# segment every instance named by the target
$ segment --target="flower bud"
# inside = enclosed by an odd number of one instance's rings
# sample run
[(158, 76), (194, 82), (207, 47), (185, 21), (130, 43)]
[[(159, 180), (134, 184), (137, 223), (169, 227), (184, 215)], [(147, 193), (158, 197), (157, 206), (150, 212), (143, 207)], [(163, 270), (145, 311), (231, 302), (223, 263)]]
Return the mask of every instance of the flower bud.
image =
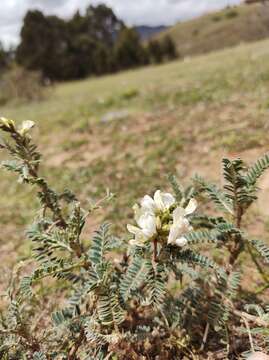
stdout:
[(4, 130), (5, 131), (10, 131), (15, 129), (15, 124), (13, 120), (7, 119), (3, 117), (1, 117), (0, 120), (0, 129)]
[(162, 226), (162, 230), (165, 232), (169, 232), (170, 228), (170, 225), (168, 224), (166, 224)]
[(157, 216), (156, 219), (156, 227), (157, 229), (161, 229), (162, 225), (162, 224), (161, 220), (159, 216)]

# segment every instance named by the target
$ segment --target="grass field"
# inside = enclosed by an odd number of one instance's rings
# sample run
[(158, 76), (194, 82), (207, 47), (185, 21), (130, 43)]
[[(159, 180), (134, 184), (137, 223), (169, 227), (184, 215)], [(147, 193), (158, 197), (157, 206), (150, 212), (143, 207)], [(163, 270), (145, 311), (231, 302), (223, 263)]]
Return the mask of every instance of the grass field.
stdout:
[(156, 38), (161, 38), (167, 34), (171, 36), (176, 43), (178, 48), (179, 54), (183, 56), (189, 56), (206, 53), (217, 50), (241, 44), (261, 40), (269, 37), (269, 8), (268, 4), (264, 5), (260, 4), (244, 5), (229, 7), (223, 10), (216, 12), (207, 14), (201, 17), (185, 22), (181, 22), (159, 34)]
[[(103, 217), (115, 223), (122, 234), (125, 230), (125, 225), (132, 214), (132, 205), (144, 194), (158, 188), (167, 188), (167, 173), (176, 173), (183, 183), (187, 183), (189, 177), (197, 172), (217, 181), (220, 173), (220, 162), (224, 154), (233, 157), (238, 155), (250, 162), (268, 150), (269, 138), (268, 128), (269, 94), (269, 40), (256, 43), (160, 66), (155, 66), (105, 77), (56, 85), (48, 91), (48, 97), (40, 102), (26, 104), (10, 102), (7, 106), (0, 108), (1, 116), (10, 117), (18, 121), (29, 119), (36, 121), (37, 125), (34, 135), (44, 156), (43, 172), (47, 175), (52, 185), (58, 190), (68, 187), (75, 191), (85, 205), (89, 199), (100, 199), (104, 194), (107, 187), (116, 195), (115, 200), (90, 221), (88, 227), (88, 238)], [(30, 189), (25, 185), (17, 184), (15, 178), (1, 171), (0, 189), (1, 193), (0, 222), (0, 259), (2, 265), (14, 263), (17, 256), (22, 258), (29, 253), (29, 246), (25, 244), (24, 230), (38, 206)], [(269, 227), (269, 177), (264, 176), (261, 185), (264, 198), (268, 200), (252, 210), (256, 217), (247, 226), (254, 234), (266, 236)]]

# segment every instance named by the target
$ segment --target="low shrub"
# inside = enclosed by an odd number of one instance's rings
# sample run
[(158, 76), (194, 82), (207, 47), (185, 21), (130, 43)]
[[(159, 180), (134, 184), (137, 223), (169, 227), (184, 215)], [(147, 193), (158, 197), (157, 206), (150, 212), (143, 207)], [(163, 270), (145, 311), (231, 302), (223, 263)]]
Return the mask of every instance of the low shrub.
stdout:
[[(174, 176), (169, 177), (174, 194), (156, 191), (153, 197), (145, 195), (139, 204), (134, 205), (134, 220), (127, 227), (129, 234), (122, 239), (113, 235), (109, 223), (102, 224), (89, 241), (82, 232), (88, 219), (102, 205), (102, 201), (83, 209), (75, 195), (70, 191), (56, 192), (40, 174), (41, 157), (29, 133), (35, 123), (26, 120), (19, 129), (12, 120), (1, 118), (0, 128), (5, 135), (0, 148), (10, 154), (12, 160), (2, 162), (2, 168), (18, 174), (20, 181), (36, 188), (40, 204), (40, 210), (26, 234), (34, 246), (31, 259), (32, 273), (26, 274), (30, 262), (17, 264), (4, 297), (9, 306), (1, 310), (0, 323), (0, 359), (32, 359), (37, 360), (66, 359), (70, 360), (81, 359), (196, 359), (209, 358), (209, 352), (217, 354), (220, 359), (235, 359), (243, 353), (268, 346), (269, 311), (268, 305), (260, 300), (254, 303), (257, 295), (244, 292), (244, 285), (249, 276), (242, 265), (249, 255), (261, 276), (260, 288), (256, 292), (262, 293), (269, 285), (268, 265), (269, 261), (269, 249), (262, 241), (252, 237), (244, 228), (244, 216), (257, 197), (257, 182), (269, 165), (269, 155), (264, 156), (251, 166), (247, 166), (241, 159), (223, 159), (224, 187), (220, 188), (198, 176), (193, 179), (189, 187), (183, 188)], [(202, 211), (203, 203), (209, 201), (217, 208), (214, 216)], [(221, 254), (215, 262), (213, 254), (217, 252)], [(109, 192), (103, 200), (108, 200), (112, 197)]]
[(38, 72), (29, 71), (17, 66), (14, 66), (10, 68), (10, 70), (6, 71), (0, 79), (0, 104), (4, 104), (11, 100), (20, 101), (28, 101), (41, 100), (45, 94), (45, 90), (44, 85), (41, 74)]
[(232, 19), (238, 17), (239, 15), (238, 11), (234, 9), (230, 9), (226, 11), (225, 17), (228, 19)]

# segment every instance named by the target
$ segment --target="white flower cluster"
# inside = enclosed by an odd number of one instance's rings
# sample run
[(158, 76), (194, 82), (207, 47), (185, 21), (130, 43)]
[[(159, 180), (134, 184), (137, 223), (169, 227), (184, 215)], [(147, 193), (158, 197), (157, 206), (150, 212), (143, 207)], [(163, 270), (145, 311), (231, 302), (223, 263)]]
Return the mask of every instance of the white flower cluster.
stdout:
[[(35, 123), (34, 122), (30, 120), (25, 120), (27, 121), (23, 121), (23, 122), (20, 129), (19, 128), (18, 132), (21, 136), (25, 136), (35, 125)], [(11, 130), (15, 130), (15, 123), (13, 120), (2, 117), (0, 117), (0, 128), (3, 128)]]
[[(135, 216), (135, 220), (138, 226), (134, 226), (129, 224), (127, 226), (128, 231), (134, 235), (134, 239), (130, 241), (130, 245), (144, 246), (145, 243), (153, 239), (158, 235), (158, 231), (160, 232), (165, 229), (168, 231), (167, 243), (182, 247), (186, 245), (187, 241), (183, 235), (192, 230), (192, 228), (187, 217), (187, 216), (195, 211), (197, 207), (197, 203), (195, 199), (190, 200), (186, 208), (180, 206), (176, 206), (176, 199), (169, 193), (164, 193), (158, 190), (155, 193), (153, 198), (148, 195), (144, 196), (140, 204), (140, 206), (136, 204), (134, 207)], [(163, 224), (163, 218), (167, 219)]]

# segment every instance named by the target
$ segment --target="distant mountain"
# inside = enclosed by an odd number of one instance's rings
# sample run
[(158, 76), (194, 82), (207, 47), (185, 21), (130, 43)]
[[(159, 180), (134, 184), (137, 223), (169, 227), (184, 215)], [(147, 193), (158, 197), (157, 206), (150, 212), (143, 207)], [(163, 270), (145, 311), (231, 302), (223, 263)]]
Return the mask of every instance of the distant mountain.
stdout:
[(140, 36), (142, 40), (147, 40), (154, 36), (155, 35), (167, 29), (167, 26), (149, 26), (143, 25), (141, 26), (136, 26), (134, 27)]

